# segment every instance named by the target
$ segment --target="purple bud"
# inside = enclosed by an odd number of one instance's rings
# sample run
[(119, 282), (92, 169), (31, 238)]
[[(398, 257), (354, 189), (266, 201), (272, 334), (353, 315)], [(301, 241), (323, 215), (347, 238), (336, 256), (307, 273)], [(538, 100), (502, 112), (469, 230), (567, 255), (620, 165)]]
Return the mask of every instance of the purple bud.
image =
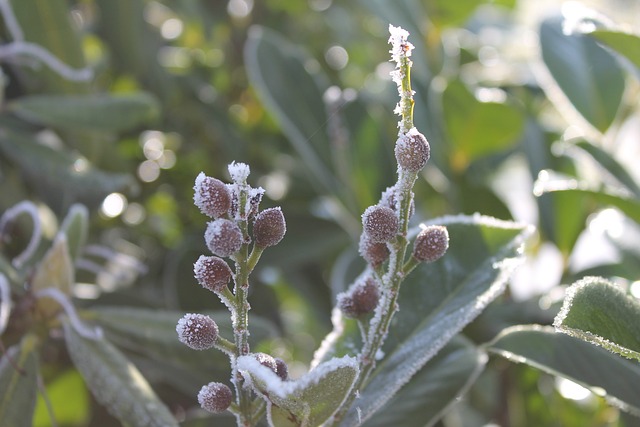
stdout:
[(414, 243), (413, 253), (413, 257), (422, 262), (431, 262), (435, 261), (444, 255), (449, 246), (449, 235), (445, 226), (426, 226), (417, 236)]
[(231, 206), (231, 196), (226, 184), (215, 178), (209, 177), (201, 172), (196, 179), (194, 189), (194, 204), (200, 209), (202, 213), (212, 218), (218, 218), (226, 214)]
[(276, 366), (276, 374), (285, 382), (288, 378), (288, 368), (286, 364), (283, 360), (279, 358), (275, 358)]
[(226, 288), (232, 277), (232, 271), (226, 262), (220, 258), (213, 256), (207, 256), (201, 255), (194, 265), (194, 275), (200, 285), (216, 293), (220, 293)]
[(351, 318), (357, 318), (372, 312), (376, 307), (378, 303), (380, 294), (377, 283), (374, 278), (370, 277), (357, 283), (350, 291), (339, 295), (338, 300), (338, 306), (345, 316)]
[(209, 316), (198, 314), (188, 313), (179, 320), (176, 327), (176, 331), (180, 341), (195, 350), (204, 350), (213, 347), (218, 337), (218, 325)]
[(222, 257), (227, 257), (237, 252), (241, 248), (243, 241), (242, 233), (239, 227), (232, 221), (225, 219), (218, 219), (209, 223), (205, 232), (205, 239), (207, 246), (213, 254)]
[(412, 172), (417, 172), (421, 170), (430, 158), (430, 147), (425, 137), (414, 128), (406, 134), (402, 134), (396, 142), (394, 151), (397, 162), (400, 168)]
[(381, 243), (391, 241), (396, 235), (398, 231), (398, 218), (395, 212), (389, 207), (378, 205), (374, 205), (366, 209), (362, 216), (364, 230), (373, 243)]
[(255, 244), (259, 247), (264, 248), (276, 245), (281, 241), (285, 234), (286, 230), (286, 223), (280, 207), (276, 207), (263, 210), (256, 217), (253, 228), (253, 235), (255, 240)]
[(379, 266), (389, 258), (390, 252), (386, 243), (378, 243), (372, 242), (367, 233), (362, 233), (360, 238), (359, 251), (360, 255), (373, 267), (376, 268)]
[(203, 386), (198, 394), (198, 401), (202, 408), (213, 413), (220, 413), (225, 411), (230, 405), (233, 398), (231, 389), (225, 384), (216, 382), (212, 382), (204, 386)]

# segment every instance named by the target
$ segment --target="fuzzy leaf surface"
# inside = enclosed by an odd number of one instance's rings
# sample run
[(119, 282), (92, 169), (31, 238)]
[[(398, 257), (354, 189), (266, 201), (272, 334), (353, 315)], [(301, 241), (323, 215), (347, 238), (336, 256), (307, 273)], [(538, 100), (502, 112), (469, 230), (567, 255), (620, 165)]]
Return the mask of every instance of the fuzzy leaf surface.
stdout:
[(640, 319), (640, 302), (606, 279), (595, 277), (587, 277), (575, 283), (567, 289), (566, 297), (561, 310), (554, 321), (554, 326), (559, 331), (603, 347), (622, 356), (640, 361), (640, 330), (638, 326)]
[[(36, 338), (27, 334), (20, 344), (12, 347), (0, 357), (0, 419), (2, 425), (18, 427), (31, 427), (37, 394), (38, 358), (36, 352)], [(16, 367), (9, 362), (10, 357)], [(23, 370), (22, 374), (18, 369)]]
[(437, 422), (450, 406), (456, 402), (458, 397), (464, 394), (474, 382), (483, 369), (487, 359), (486, 354), (462, 336), (458, 336), (448, 344), (418, 372), (411, 379), (378, 413), (365, 422), (364, 427), (383, 427), (390, 426), (419, 427), (430, 426)]
[(621, 102), (625, 84), (622, 69), (612, 54), (587, 35), (575, 33), (568, 35), (563, 33), (563, 17), (556, 16), (548, 18), (541, 23), (539, 35), (543, 61), (553, 78), (566, 97), (583, 118), (601, 132), (606, 131), (613, 122)]
[[(478, 215), (442, 217), (428, 223), (446, 225), (450, 236), (450, 247), (444, 257), (434, 263), (421, 265), (406, 279), (401, 288), (398, 302), (400, 310), (396, 313), (383, 349), (384, 357), (379, 361), (357, 403), (364, 421), (387, 402), (455, 335), (478, 315), (484, 307), (503, 291), (511, 273), (521, 260), (521, 251), (525, 240), (532, 231), (530, 227)], [(334, 330), (325, 340), (315, 357), (315, 363), (346, 354), (356, 354), (360, 347), (360, 335), (354, 321), (343, 318), (337, 311), (334, 320)], [(353, 406), (344, 421), (343, 426), (353, 426), (358, 424), (358, 413)]]
[(565, 377), (590, 389), (599, 395), (604, 395), (609, 402), (634, 413), (640, 414), (640, 390), (637, 386), (640, 382), (640, 366), (634, 361), (627, 360), (602, 348), (577, 338), (555, 332), (552, 327), (543, 327), (535, 325), (511, 327), (502, 332), (495, 340), (488, 345), (488, 350), (517, 363), (525, 363), (550, 374)]
[(167, 408), (158, 398), (146, 380), (132, 363), (115, 347), (105, 339), (91, 339), (81, 336), (69, 325), (65, 323), (65, 338), (68, 350), (72, 360), (84, 378), (88, 387), (92, 392), (98, 402), (106, 407), (108, 411), (125, 425), (157, 427), (177, 427), (178, 423)]
[(331, 416), (350, 392), (358, 373), (358, 365), (356, 359), (347, 356), (321, 364), (301, 378), (291, 381), (282, 381), (273, 371), (262, 365), (253, 356), (242, 356), (238, 361), (238, 368), (247, 381), (251, 383), (254, 389), (268, 401), (268, 419), (271, 426), (278, 427), (308, 427), (319, 426)]
[(126, 131), (142, 124), (150, 122), (159, 115), (159, 107), (157, 101), (150, 95), (143, 93), (126, 95), (37, 95), (22, 97), (9, 104), (9, 110), (23, 119), (59, 129), (76, 129), (111, 132)]

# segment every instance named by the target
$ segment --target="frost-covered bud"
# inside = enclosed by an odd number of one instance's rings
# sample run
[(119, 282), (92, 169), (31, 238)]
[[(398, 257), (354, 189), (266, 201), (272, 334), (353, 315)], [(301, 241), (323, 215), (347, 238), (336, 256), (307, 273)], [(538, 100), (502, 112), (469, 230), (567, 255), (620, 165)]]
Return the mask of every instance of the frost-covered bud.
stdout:
[(378, 243), (372, 242), (367, 233), (362, 233), (360, 237), (359, 250), (360, 255), (373, 267), (376, 268), (379, 266), (389, 258), (390, 252), (386, 243)]
[(231, 206), (231, 197), (227, 185), (215, 178), (209, 177), (201, 172), (196, 179), (194, 189), (194, 204), (200, 209), (202, 213), (212, 218), (218, 218), (226, 214)]
[(286, 364), (283, 360), (279, 358), (275, 358), (276, 366), (276, 374), (285, 382), (288, 378), (288, 368)]
[(262, 365), (268, 368), (275, 373), (278, 374), (278, 364), (276, 359), (272, 356), (266, 353), (253, 353), (253, 357)]
[(419, 172), (425, 165), (430, 157), (430, 147), (428, 142), (423, 135), (413, 128), (407, 133), (400, 136), (396, 142), (394, 151), (397, 162), (400, 168), (412, 172)]
[(448, 248), (449, 244), (449, 236), (446, 226), (426, 226), (417, 236), (414, 243), (413, 253), (413, 257), (422, 262), (431, 262), (435, 261), (444, 255)]
[(347, 293), (340, 294), (338, 298), (338, 306), (345, 316), (351, 318), (357, 318), (372, 312), (377, 306), (379, 299), (379, 290), (375, 279), (370, 277), (359, 283)]
[(176, 331), (180, 341), (195, 350), (204, 350), (213, 347), (218, 337), (218, 325), (209, 316), (198, 314), (188, 313), (179, 320), (176, 327)]
[(286, 223), (280, 207), (276, 207), (263, 210), (256, 217), (253, 228), (253, 235), (255, 240), (255, 244), (259, 247), (264, 248), (276, 245), (283, 239), (286, 231)]
[(387, 242), (393, 239), (396, 235), (398, 231), (398, 218), (395, 212), (389, 207), (378, 205), (368, 207), (362, 215), (363, 227), (372, 242), (377, 243)]
[(232, 402), (233, 398), (231, 389), (225, 384), (216, 382), (212, 382), (203, 386), (198, 394), (198, 401), (202, 408), (212, 413), (220, 413), (225, 411), (229, 407)]
[(226, 262), (220, 258), (213, 256), (207, 256), (201, 255), (194, 265), (194, 275), (198, 282), (201, 286), (216, 293), (220, 293), (226, 288), (232, 277), (232, 271)]
[(241, 248), (243, 241), (242, 233), (237, 224), (232, 221), (225, 219), (218, 219), (209, 223), (205, 232), (205, 239), (207, 246), (211, 251), (212, 253), (221, 257), (227, 257), (235, 253)]

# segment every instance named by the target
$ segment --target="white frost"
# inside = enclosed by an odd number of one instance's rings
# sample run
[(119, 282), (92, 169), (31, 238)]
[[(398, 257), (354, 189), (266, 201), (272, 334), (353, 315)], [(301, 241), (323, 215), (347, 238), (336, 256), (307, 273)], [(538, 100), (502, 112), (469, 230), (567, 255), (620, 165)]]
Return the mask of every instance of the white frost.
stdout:
[(399, 63), (402, 56), (411, 57), (411, 52), (414, 47), (408, 40), (409, 32), (400, 27), (396, 27), (390, 24), (389, 29), (390, 36), (388, 42), (393, 46), (389, 52), (392, 56), (392, 61)]
[(241, 184), (245, 183), (250, 173), (250, 168), (247, 164), (243, 163), (236, 163), (235, 161), (228, 165), (228, 170), (232, 180), (237, 184)]

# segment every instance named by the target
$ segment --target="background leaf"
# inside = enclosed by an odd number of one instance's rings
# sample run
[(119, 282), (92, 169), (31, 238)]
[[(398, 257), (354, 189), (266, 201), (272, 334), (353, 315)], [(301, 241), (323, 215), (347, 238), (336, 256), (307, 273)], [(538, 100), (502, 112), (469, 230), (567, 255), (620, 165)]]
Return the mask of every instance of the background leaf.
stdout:
[(32, 427), (32, 421), (37, 395), (38, 357), (36, 351), (37, 338), (28, 334), (19, 344), (10, 348), (0, 359), (0, 419), (3, 425), (19, 427)]
[(515, 362), (528, 364), (553, 375), (562, 376), (593, 390), (598, 395), (605, 393), (608, 400), (625, 409), (640, 415), (640, 390), (637, 386), (640, 380), (640, 366), (635, 362), (627, 360), (602, 348), (567, 335), (555, 333), (551, 327), (519, 326), (507, 329), (488, 346), (488, 350)]
[(84, 378), (89, 388), (97, 400), (109, 410), (109, 412), (125, 424), (136, 426), (146, 426), (163, 427), (178, 426), (177, 422), (166, 407), (157, 397), (145, 379), (131, 362), (127, 360), (122, 353), (105, 339), (94, 340), (82, 337), (69, 325), (65, 323), (65, 338), (70, 357)]
[(540, 43), (544, 62), (557, 84), (576, 110), (592, 125), (601, 132), (606, 131), (613, 122), (621, 102), (624, 89), (624, 76), (622, 70), (612, 54), (602, 47), (591, 38), (585, 35), (577, 34), (565, 35), (562, 28), (563, 20), (560, 16), (545, 18), (540, 27)]
[(554, 326), (560, 331), (601, 346), (626, 357), (640, 360), (640, 331), (637, 326), (640, 321), (640, 302), (624, 292), (612, 283), (602, 278), (588, 277), (575, 283), (567, 289), (565, 300), (562, 308), (554, 322)]
[(588, 34), (590, 36), (610, 47), (631, 61), (637, 68), (640, 72), (640, 39), (637, 35), (611, 30), (599, 29)]

